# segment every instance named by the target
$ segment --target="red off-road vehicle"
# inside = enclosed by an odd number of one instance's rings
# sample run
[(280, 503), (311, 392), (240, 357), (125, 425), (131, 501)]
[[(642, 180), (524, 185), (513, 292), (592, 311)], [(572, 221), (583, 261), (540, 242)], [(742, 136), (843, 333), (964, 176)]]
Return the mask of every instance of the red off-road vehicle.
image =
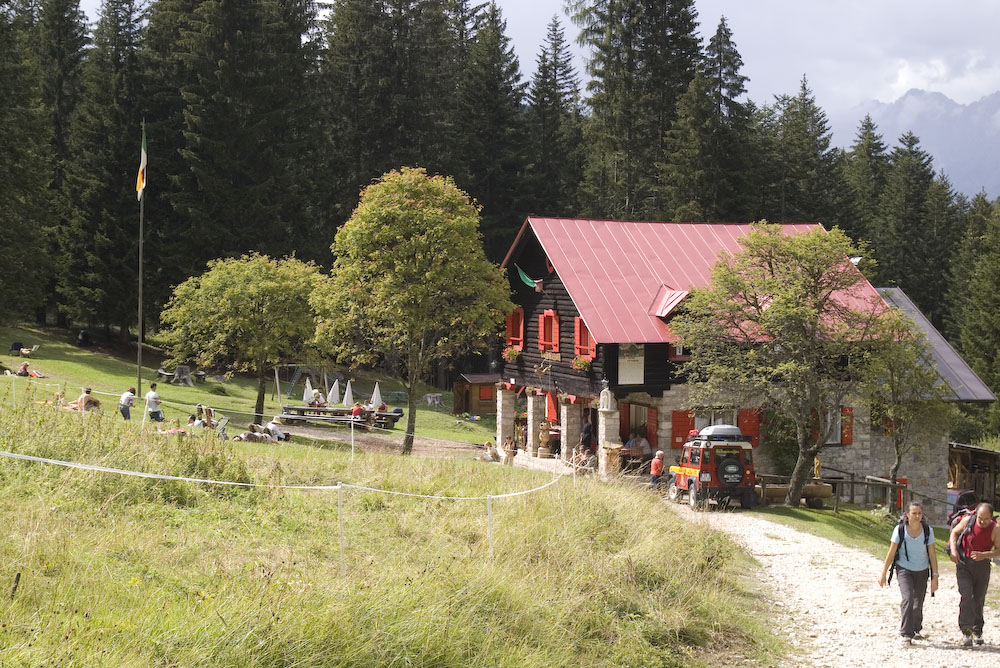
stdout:
[(730, 504), (738, 501), (742, 508), (752, 508), (757, 504), (756, 484), (751, 443), (737, 427), (729, 425), (712, 425), (691, 435), (682, 450), (679, 464), (669, 467), (668, 496), (672, 501), (680, 503), (683, 494), (687, 494), (688, 500), (692, 508), (707, 507), (709, 500), (715, 500), (719, 504)]

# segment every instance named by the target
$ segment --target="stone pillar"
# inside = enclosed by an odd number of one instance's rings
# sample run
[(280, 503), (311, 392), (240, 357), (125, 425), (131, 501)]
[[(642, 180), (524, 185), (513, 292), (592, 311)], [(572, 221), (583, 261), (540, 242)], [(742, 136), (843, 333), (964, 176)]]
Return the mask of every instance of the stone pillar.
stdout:
[(598, 455), (598, 473), (603, 478), (620, 473), (619, 450), (621, 446), (619, 431), (620, 420), (616, 402), (606, 388), (602, 393), (597, 429), (597, 437), (599, 446)]
[(573, 404), (567, 399), (560, 399), (561, 452), (561, 458), (568, 461), (572, 455), (572, 450), (579, 442), (581, 429), (582, 415), (582, 406), (578, 404)]
[(496, 386), (497, 407), (496, 424), (496, 445), (498, 450), (502, 450), (503, 443), (509, 438), (513, 439), (515, 431), (515, 392), (511, 390), (505, 389), (503, 384), (499, 383)]
[(603, 479), (621, 475), (620, 451), (621, 445), (620, 443), (603, 442), (599, 448), (598, 453), (598, 475)]
[(545, 398), (544, 394), (540, 395), (534, 393), (530, 394), (527, 394), (527, 449), (529, 454), (533, 456), (536, 455), (539, 441), (538, 437), (540, 426), (545, 418)]

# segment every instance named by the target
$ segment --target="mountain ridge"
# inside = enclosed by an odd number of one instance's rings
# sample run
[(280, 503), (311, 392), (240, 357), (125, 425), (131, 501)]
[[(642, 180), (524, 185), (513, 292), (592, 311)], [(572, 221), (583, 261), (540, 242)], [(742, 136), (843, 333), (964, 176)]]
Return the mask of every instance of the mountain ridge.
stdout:
[(933, 157), (934, 170), (945, 174), (955, 190), (971, 197), (982, 190), (992, 199), (1000, 195), (1000, 171), (996, 168), (1000, 145), (1000, 90), (967, 104), (958, 103), (942, 93), (913, 88), (893, 102), (866, 101), (829, 118), (835, 145), (848, 149), (855, 140), (858, 126), (866, 114), (870, 115), (889, 150), (898, 145), (898, 138), (907, 131), (913, 132), (920, 140), (920, 146)]

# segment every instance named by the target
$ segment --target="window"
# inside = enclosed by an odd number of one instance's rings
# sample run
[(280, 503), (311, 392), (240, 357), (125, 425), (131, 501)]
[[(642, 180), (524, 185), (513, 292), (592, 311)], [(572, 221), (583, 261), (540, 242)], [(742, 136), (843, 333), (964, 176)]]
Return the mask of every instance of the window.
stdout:
[(712, 409), (710, 410), (699, 410), (695, 412), (694, 428), (699, 430), (705, 427), (718, 424), (733, 425), (737, 425), (737, 413), (736, 409)]
[(490, 400), (494, 398), (493, 393), (493, 386), (489, 385), (480, 385), (479, 390), (479, 400)]
[(690, 463), (694, 465), (699, 465), (701, 462), (701, 449), (697, 448), (691, 449), (691, 458)]
[(524, 336), (524, 313), (522, 307), (516, 307), (513, 313), (509, 314), (506, 319), (507, 329), (506, 344), (519, 350), (523, 350)]
[(583, 320), (579, 317), (574, 317), (574, 354), (593, 360), (596, 353), (596, 342), (591, 335)]
[(828, 444), (839, 444), (842, 442), (841, 425), (841, 408), (839, 407), (828, 411), (827, 416), (830, 426), (830, 432), (826, 442)]
[(559, 326), (558, 317), (555, 311), (547, 308), (539, 317), (538, 348), (543, 351), (559, 352)]
[(691, 359), (691, 353), (689, 349), (680, 345), (671, 344), (669, 347), (669, 359), (672, 361), (686, 361)]

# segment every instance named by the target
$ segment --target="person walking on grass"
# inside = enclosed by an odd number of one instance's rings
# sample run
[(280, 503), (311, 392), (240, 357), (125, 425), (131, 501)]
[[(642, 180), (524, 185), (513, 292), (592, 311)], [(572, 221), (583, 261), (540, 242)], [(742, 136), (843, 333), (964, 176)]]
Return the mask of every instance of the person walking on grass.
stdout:
[(145, 396), (145, 407), (150, 420), (160, 422), (164, 422), (164, 414), (160, 407), (161, 401), (156, 390), (157, 384), (154, 382), (150, 384), (150, 389)]
[(878, 582), (880, 587), (885, 586), (890, 567), (894, 564), (901, 595), (901, 612), (900, 643), (908, 647), (914, 639), (922, 639), (923, 605), (929, 579), (932, 594), (938, 589), (939, 576), (934, 534), (923, 520), (923, 510), (921, 504), (911, 501), (903, 518), (893, 531), (890, 546)]
[(991, 558), (1000, 556), (1000, 529), (993, 517), (993, 506), (988, 503), (980, 503), (974, 515), (968, 515), (957, 523), (951, 532), (950, 543), (954, 547), (950, 552), (951, 559), (956, 565), (956, 577), (960, 595), (959, 626), (963, 636), (962, 646), (983, 645), (982, 637), (984, 622), (983, 610), (990, 578)]
[(131, 387), (121, 395), (119, 403), (119, 410), (125, 421), (130, 421), (130, 410), (134, 405), (136, 395), (136, 391), (134, 387)]

